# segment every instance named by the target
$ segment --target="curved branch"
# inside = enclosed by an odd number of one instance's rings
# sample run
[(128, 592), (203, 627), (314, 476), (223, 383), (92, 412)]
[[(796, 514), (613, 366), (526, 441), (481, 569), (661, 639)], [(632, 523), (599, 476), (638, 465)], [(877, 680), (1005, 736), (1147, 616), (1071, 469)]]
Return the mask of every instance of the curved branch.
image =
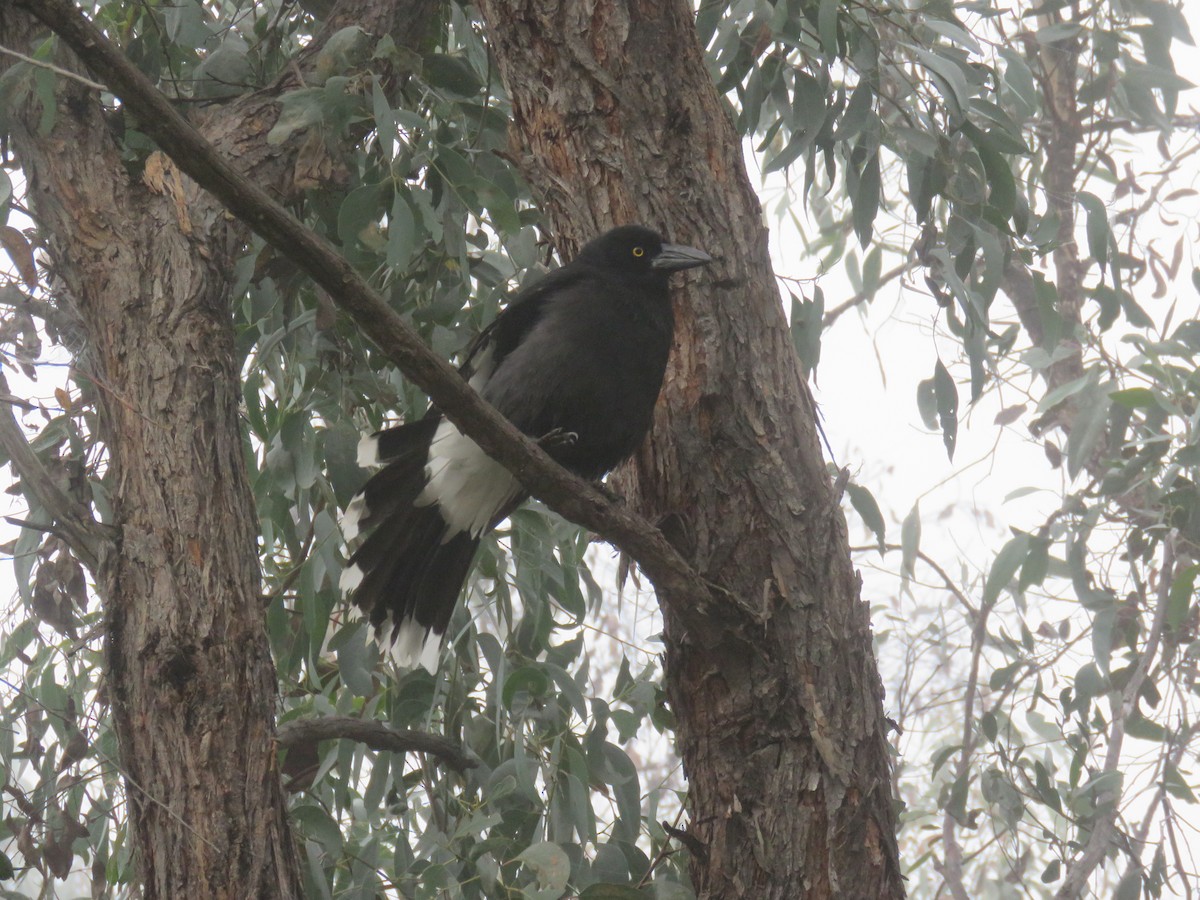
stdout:
[(329, 739), (350, 739), (376, 750), (402, 753), (419, 752), (433, 755), (458, 772), (478, 766), (478, 761), (469, 757), (459, 745), (447, 739), (423, 732), (394, 729), (376, 720), (339, 716), (297, 719), (278, 725), (277, 740), (280, 746), (289, 749)]
[(479, 397), (446, 361), (434, 354), (349, 263), (324, 240), (293, 217), (261, 187), (229, 164), (69, 0), (14, 0), (54, 31), (137, 117), (141, 127), (180, 168), (322, 287), (410, 380), (426, 392), (443, 413), (489, 455), (509, 469), (534, 496), (565, 517), (602, 535), (633, 556), (664, 598), (673, 600), (682, 615), (691, 617), (698, 606), (712, 604), (712, 589), (652, 525), (634, 514), (614, 506), (594, 486), (566, 471)]

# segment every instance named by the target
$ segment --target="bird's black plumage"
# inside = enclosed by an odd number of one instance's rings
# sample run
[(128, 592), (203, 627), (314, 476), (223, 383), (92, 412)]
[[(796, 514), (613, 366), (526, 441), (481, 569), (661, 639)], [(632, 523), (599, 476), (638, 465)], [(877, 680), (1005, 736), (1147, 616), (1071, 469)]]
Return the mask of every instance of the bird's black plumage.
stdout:
[[(587, 244), (575, 259), (518, 293), (470, 348), (461, 372), (489, 403), (532, 438), (558, 435), (546, 448), (559, 463), (587, 479), (600, 478), (636, 450), (649, 429), (674, 333), (668, 281), (671, 272), (710, 262), (702, 251), (666, 243), (651, 229), (635, 225), (616, 228)], [(433, 671), (442, 639), (483, 533), (498, 524), (528, 497), (512, 475), (433, 409), (425, 418), (366, 437), (360, 447), (360, 465), (383, 465), (347, 508), (342, 525), (348, 541), (362, 531), (367, 535), (351, 557), (341, 583), (374, 627), (376, 636), (401, 664), (420, 662)]]

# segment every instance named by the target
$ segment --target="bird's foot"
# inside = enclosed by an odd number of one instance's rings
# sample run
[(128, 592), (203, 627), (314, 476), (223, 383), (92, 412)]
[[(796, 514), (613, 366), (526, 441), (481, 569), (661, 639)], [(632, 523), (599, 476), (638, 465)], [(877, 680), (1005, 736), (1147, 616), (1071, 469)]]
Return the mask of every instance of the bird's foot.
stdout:
[(578, 433), (567, 431), (561, 428), (556, 428), (541, 437), (538, 441), (539, 446), (548, 451), (570, 447), (574, 445), (578, 439)]

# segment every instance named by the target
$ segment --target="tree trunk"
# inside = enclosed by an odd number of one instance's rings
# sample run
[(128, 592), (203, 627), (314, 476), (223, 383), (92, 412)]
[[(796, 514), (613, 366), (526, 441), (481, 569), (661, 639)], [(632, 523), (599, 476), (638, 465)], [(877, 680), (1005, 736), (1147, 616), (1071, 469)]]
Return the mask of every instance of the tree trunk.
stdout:
[[(216, 242), (202, 238), (216, 209), (192, 192), (158, 194), (127, 175), (93, 91), (60, 78), (57, 92), (58, 114), (50, 134), (39, 134), (33, 100), (14, 120), (13, 142), (28, 181), (32, 210), (53, 241), (49, 249), (65, 295), (72, 299), (86, 331), (87, 347), (77, 367), (95, 385), (106, 447), (118, 546), (101, 560), (95, 583), (105, 605), (108, 690), (130, 807), (132, 835), (146, 897), (301, 897), (297, 856), (287, 821), (273, 741), (276, 689), (274, 669), (263, 629), (254, 504), (246, 476), (238, 420), (239, 384), (227, 300), (228, 259)], [(3, 43), (25, 49), (12, 16)]]
[[(69, 297), (86, 333), (87, 347), (77, 363), (80, 379), (93, 382), (108, 459), (108, 482), (118, 541), (93, 572), (105, 611), (108, 690), (130, 809), (130, 829), (146, 898), (290, 898), (303, 896), (302, 878), (275, 759), (276, 674), (263, 627), (256, 511), (245, 468), (238, 412), (241, 390), (229, 304), (231, 262), (244, 246), (246, 229), (159, 155), (131, 176), (93, 90), (61, 77), (56, 82), (57, 113), (50, 133), (40, 131), (40, 106), (31, 93), (12, 114), (12, 143), (27, 179), (30, 205), (49, 244), (59, 303)], [(284, 146), (270, 146), (265, 139), (278, 114), (276, 99), (309, 64), (326, 35), (350, 23), (410, 46), (428, 29), (438, 0), (345, 0), (328, 16), (325, 29), (275, 87), (205, 111), (202, 126), (207, 136), (263, 183), (288, 194), (300, 135)], [(10, 6), (0, 12), (0, 43), (32, 54), (42, 33), (30, 17)], [(78, 64), (65, 52), (56, 63), (72, 71)]]
[(718, 609), (700, 610), (684, 596), (660, 596), (665, 618), (667, 688), (689, 785), (694, 884), (701, 898), (892, 898), (904, 895), (897, 855), (882, 688), (872, 653), (869, 612), (850, 561), (845, 524), (817, 444), (812, 403), (799, 376), (768, 257), (760, 205), (746, 175), (737, 135), (704, 65), (689, 4), (680, 0), (561, 2), (554, 0), (480, 0), (491, 44), (514, 105), (514, 154), (548, 215), (564, 255), (613, 223), (641, 221), (717, 256), (718, 264), (689, 278), (676, 303), (677, 341), (653, 435), (641, 455), (622, 475), (644, 513), (656, 520), (703, 575), (726, 592)]

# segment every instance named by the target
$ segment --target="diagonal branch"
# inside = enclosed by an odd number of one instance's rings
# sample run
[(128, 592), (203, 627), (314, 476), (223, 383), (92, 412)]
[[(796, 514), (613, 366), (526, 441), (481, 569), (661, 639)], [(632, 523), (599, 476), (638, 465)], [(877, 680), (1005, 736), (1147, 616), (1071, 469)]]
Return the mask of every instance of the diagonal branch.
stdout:
[(640, 565), (665, 600), (673, 601), (682, 615), (713, 597), (709, 584), (699, 577), (657, 529), (638, 516), (612, 505), (594, 486), (566, 471), (479, 397), (447, 362), (433, 353), (352, 267), (324, 239), (308, 229), (214, 149), (69, 0), (13, 0), (53, 30), (137, 117), (143, 131), (186, 173), (321, 286), (413, 383), (420, 387), (452, 422), (520, 480), (532, 495), (568, 519), (593, 530), (629, 553)]

